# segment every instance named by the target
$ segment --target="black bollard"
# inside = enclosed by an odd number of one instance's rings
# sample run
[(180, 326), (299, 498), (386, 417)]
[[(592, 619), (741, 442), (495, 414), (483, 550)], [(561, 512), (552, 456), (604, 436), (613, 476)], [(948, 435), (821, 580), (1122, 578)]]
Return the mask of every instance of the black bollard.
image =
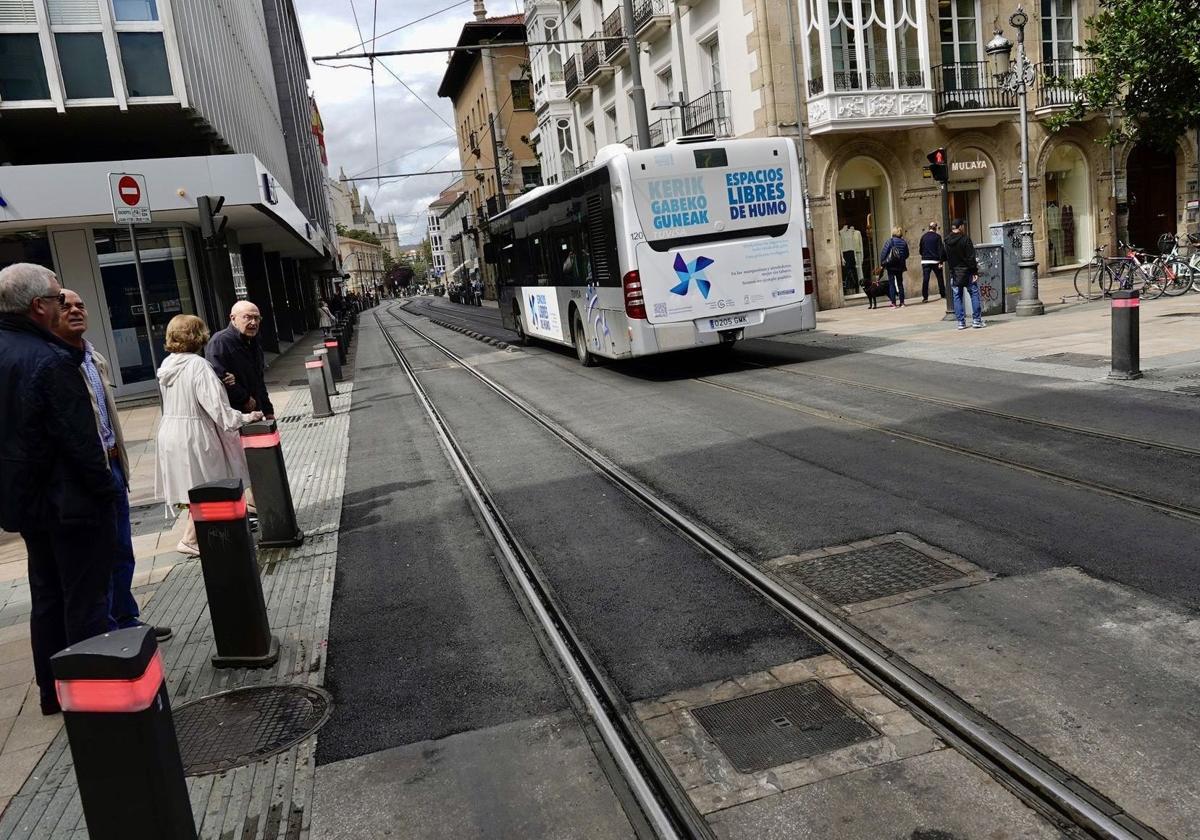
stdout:
[(196, 527), (202, 567), (217, 653), (211, 659), (214, 668), (243, 667), (266, 668), (278, 660), (279, 641), (271, 634), (260, 580), (255, 546), (247, 520), (242, 480), (226, 479), (200, 485), (189, 490), (190, 511)]
[(256, 509), (260, 524), (259, 545), (266, 548), (300, 546), (303, 542), (304, 536), (297, 522), (277, 424), (273, 419), (243, 426), (240, 433), (250, 475)]
[(305, 365), (310, 391), (312, 406), (312, 415), (314, 419), (329, 417), (333, 414), (326, 389), (323, 368), (325, 364), (318, 358), (306, 360)]
[(329, 340), (313, 346), (314, 351), (318, 350), (322, 350), (326, 351), (326, 356), (331, 372), (333, 382), (337, 383), (342, 381), (342, 375), (337, 342), (332, 340)]
[(144, 625), (94, 636), (55, 654), (51, 660), (89, 837), (96, 840), (192, 840), (197, 836), (165, 682), (162, 658), (151, 627)]
[(332, 397), (337, 395), (337, 390), (333, 378), (328, 357), (328, 351), (322, 346), (317, 346), (313, 351), (313, 358), (321, 361), (323, 368), (323, 375), (328, 396)]
[(1111, 370), (1108, 378), (1119, 380), (1132, 380), (1141, 378), (1140, 363), (1140, 328), (1139, 324), (1140, 294), (1139, 290), (1120, 290), (1112, 293), (1111, 312)]
[[(341, 365), (346, 365), (346, 350), (345, 343), (342, 338), (343, 329), (339, 326), (335, 326), (332, 331), (332, 338), (338, 351), (339, 361)], [(325, 345), (328, 346), (328, 339)]]

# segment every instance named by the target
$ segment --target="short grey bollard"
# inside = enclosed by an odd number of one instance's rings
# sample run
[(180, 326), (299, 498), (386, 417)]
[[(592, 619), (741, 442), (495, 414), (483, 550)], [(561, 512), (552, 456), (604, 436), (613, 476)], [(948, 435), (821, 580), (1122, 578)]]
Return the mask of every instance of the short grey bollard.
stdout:
[(337, 383), (342, 381), (342, 371), (338, 351), (338, 346), (336, 340), (330, 340), (313, 346), (314, 352), (321, 350), (326, 350), (326, 357), (330, 367), (333, 381)]
[(318, 349), (314, 349), (313, 353), (313, 357), (321, 361), (323, 366), (323, 374), (325, 379), (327, 394), (331, 397), (337, 395), (337, 390), (333, 378), (328, 359), (328, 352), (323, 346)]
[(1111, 308), (1111, 370), (1108, 378), (1118, 380), (1131, 380), (1141, 378), (1140, 363), (1140, 335), (1139, 314), (1140, 290), (1120, 290), (1112, 293)]
[(312, 405), (312, 415), (314, 419), (329, 417), (333, 415), (325, 383), (325, 374), (323, 370), (325, 363), (319, 358), (315, 357), (305, 361), (305, 365)]
[(297, 522), (286, 467), (281, 448), (281, 438), (275, 420), (265, 420), (241, 427), (240, 435), (255, 496), (256, 509), (260, 524), (259, 546), (263, 548), (292, 547), (302, 545), (304, 536)]

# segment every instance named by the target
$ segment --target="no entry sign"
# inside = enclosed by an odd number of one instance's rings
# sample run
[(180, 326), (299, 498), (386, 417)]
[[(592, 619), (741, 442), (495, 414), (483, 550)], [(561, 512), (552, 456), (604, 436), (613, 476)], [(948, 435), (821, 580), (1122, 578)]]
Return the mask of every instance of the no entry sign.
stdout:
[(121, 224), (150, 223), (152, 219), (145, 179), (142, 175), (123, 173), (108, 173), (114, 221)]

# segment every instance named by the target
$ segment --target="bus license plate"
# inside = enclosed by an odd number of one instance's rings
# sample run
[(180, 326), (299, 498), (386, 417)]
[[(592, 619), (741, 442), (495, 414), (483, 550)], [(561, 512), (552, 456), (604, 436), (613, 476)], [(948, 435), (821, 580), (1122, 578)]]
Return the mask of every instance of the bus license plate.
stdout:
[(747, 326), (760, 324), (763, 320), (763, 312), (750, 312), (700, 319), (695, 322), (698, 330), (702, 332), (712, 332), (740, 328)]

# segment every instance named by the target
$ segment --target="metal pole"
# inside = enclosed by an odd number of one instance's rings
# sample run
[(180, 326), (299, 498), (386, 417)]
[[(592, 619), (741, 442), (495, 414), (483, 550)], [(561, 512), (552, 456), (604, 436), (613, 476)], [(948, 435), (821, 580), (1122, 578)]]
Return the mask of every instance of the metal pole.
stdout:
[[(953, 297), (960, 294), (962, 290), (954, 287), (948, 261), (942, 264), (943, 283), (946, 293), (944, 297), (945, 313), (943, 321), (954, 319), (953, 302)], [(941, 233), (943, 241), (950, 231), (949, 186), (948, 182), (942, 181), (940, 187), (942, 229)]]
[(128, 226), (131, 243), (140, 298), (147, 335), (149, 351), (153, 370), (158, 371), (158, 361), (153, 342), (153, 335), (144, 279), (139, 246), (137, 242), (135, 229), (132, 222)]
[(627, 48), (629, 55), (632, 84), (630, 94), (633, 102), (639, 149), (651, 149), (648, 111), (641, 74), (640, 59), (637, 50), (637, 42), (634, 30), (634, 21), (633, 0), (623, 0), (623, 15), (626, 32)]
[(1037, 268), (1034, 251), (1034, 237), (1030, 196), (1029, 145), (1029, 124), (1027, 98), (1029, 83), (1025, 45), (1025, 22), (1016, 26), (1018, 38), (1018, 53), (1016, 69), (1019, 96), (1022, 181), (1021, 263), (1021, 293), (1016, 308), (1016, 316), (1030, 316), (1044, 314), (1044, 304), (1038, 299)]
[(795, 118), (797, 129), (797, 149), (802, 189), (801, 197), (804, 224), (810, 256), (810, 263), (815, 284), (818, 276), (816, 260), (816, 244), (814, 240), (809, 194), (807, 161), (804, 137), (803, 100), (800, 61), (797, 51), (794, 4), (790, 1), (785, 3), (787, 10), (794, 93)]
[(1118, 206), (1117, 161), (1115, 141), (1115, 113), (1114, 108), (1110, 106), (1108, 114), (1110, 133), (1109, 141), (1111, 181), (1109, 204), (1110, 226), (1110, 248), (1109, 255), (1115, 257), (1118, 253)]
[(495, 125), (496, 115), (489, 112), (489, 128), (491, 136), (491, 141), (493, 160), (494, 175), (496, 179), (497, 193), (497, 206), (500, 211), (505, 210), (507, 206), (504, 192), (499, 159), (499, 145)]

